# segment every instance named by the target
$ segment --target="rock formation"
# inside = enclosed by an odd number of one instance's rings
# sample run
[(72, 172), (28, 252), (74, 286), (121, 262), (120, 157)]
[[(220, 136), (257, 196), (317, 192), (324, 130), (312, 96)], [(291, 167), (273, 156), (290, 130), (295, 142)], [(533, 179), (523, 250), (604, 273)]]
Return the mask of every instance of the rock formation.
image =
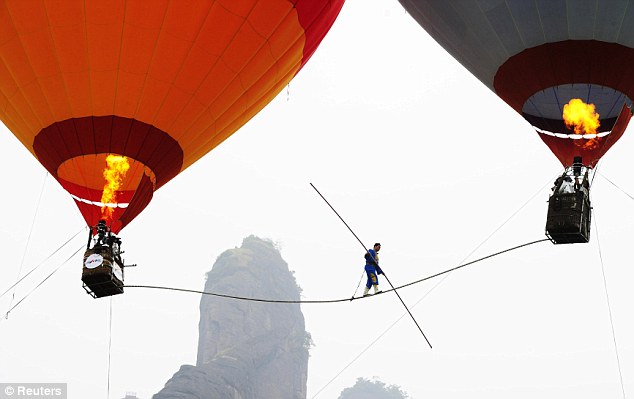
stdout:
[(408, 394), (396, 385), (390, 385), (388, 386), (374, 377), (370, 380), (360, 377), (359, 377), (354, 386), (344, 389), (338, 399), (405, 399), (409, 398)]
[[(311, 342), (310, 336), (305, 330), (304, 320), (299, 304), (276, 304), (232, 299), (203, 295), (200, 304), (200, 315), (197, 365), (183, 365), (180, 369), (153, 398), (158, 399), (257, 399), (302, 399), (306, 397), (306, 388), (308, 361), (308, 352)], [(287, 265), (274, 245), (269, 241), (252, 236), (245, 238), (240, 248), (225, 251), (217, 259), (211, 271), (207, 273), (206, 292), (246, 297), (285, 300), (298, 300), (301, 291)]]

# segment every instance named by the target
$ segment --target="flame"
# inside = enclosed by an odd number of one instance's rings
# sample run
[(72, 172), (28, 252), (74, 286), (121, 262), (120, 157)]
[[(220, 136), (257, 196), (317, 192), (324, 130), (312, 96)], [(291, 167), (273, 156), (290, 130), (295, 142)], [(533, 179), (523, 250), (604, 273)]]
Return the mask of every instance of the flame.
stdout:
[[(130, 167), (127, 157), (117, 155), (109, 154), (106, 159), (107, 165), (103, 172), (106, 183), (104, 186), (101, 202), (104, 204), (109, 203), (116, 203), (116, 191), (120, 189), (123, 180)], [(102, 218), (109, 221), (112, 217), (113, 211), (112, 207), (104, 205), (101, 209), (102, 213)]]
[(593, 150), (597, 148), (599, 145), (600, 141), (601, 140), (597, 137), (586, 140), (574, 140), (575, 145), (586, 150)]
[(579, 135), (590, 134), (596, 134), (600, 124), (599, 118), (600, 114), (596, 113), (594, 104), (586, 104), (581, 99), (573, 98), (568, 104), (564, 105), (563, 112), (563, 118), (567, 127), (571, 129), (574, 125), (574, 132)]

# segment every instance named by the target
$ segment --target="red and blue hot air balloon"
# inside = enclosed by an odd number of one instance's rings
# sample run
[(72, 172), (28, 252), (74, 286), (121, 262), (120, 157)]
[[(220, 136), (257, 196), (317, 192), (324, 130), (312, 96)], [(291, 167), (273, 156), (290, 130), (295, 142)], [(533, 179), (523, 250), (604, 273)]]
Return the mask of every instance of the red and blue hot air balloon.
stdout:
[[(535, 129), (539, 136), (566, 168), (573, 169), (571, 178), (577, 177), (581, 168), (593, 168), (601, 158), (622, 136), (632, 116), (631, 106), (634, 93), (634, 11), (628, 2), (613, 0), (538, 0), (534, 1), (516, 0), (470, 1), (444, 0), (399, 0), (411, 16), (448, 52), (484, 84), (522, 116)], [(596, 119), (595, 130), (586, 128), (594, 123), (565, 120), (563, 108), (581, 105), (589, 119)], [(586, 225), (589, 233), (589, 209), (583, 209), (588, 216), (581, 224)]]
[[(584, 165), (593, 166), (622, 135), (632, 115), (630, 108), (634, 97), (634, 73), (631, 67), (634, 61), (634, 12), (627, 2), (613, 0), (585, 1), (546, 0), (534, 1), (515, 0), (497, 1), (473, 1), (399, 0), (416, 21), (447, 51), (475, 76), (528, 121), (565, 167), (571, 166), (576, 155), (582, 157)], [(574, 98), (594, 106), (601, 122), (596, 135), (588, 134), (583, 138), (564, 122), (563, 109)]]

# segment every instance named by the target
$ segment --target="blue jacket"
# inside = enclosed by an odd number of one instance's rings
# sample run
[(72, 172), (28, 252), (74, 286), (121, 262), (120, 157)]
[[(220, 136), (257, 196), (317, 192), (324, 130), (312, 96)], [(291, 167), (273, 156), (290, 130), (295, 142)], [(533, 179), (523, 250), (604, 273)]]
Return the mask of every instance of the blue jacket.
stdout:
[(366, 270), (371, 269), (375, 269), (378, 274), (383, 274), (381, 269), (378, 264), (376, 252), (372, 249), (369, 249), (367, 253), (365, 254), (366, 266)]

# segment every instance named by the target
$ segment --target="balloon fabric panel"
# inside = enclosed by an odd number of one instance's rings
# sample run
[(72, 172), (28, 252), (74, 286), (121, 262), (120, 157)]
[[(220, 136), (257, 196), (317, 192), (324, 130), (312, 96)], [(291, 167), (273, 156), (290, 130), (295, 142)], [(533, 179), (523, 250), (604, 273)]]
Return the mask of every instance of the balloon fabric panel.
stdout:
[[(421, 0), (399, 0), (412, 17), (442, 46), (466, 68), (528, 121), (538, 132), (564, 166), (569, 166), (574, 155), (583, 157), (583, 164), (594, 165), (624, 132), (615, 130), (612, 126), (622, 127), (617, 118), (625, 124), (631, 119), (618, 113), (623, 111), (631, 115), (632, 101), (634, 97), (634, 78), (631, 66), (634, 59), (634, 16), (627, 2), (617, 0), (581, 1), (543, 1), (507, 0), (503, 2), (474, 2)], [(601, 132), (613, 130), (606, 139), (589, 135), (566, 137), (573, 132), (564, 122), (562, 107), (575, 97), (591, 105), (601, 108), (600, 116)], [(540, 130), (553, 133), (546, 137)]]
[(117, 198), (135, 202), (134, 191), (142, 185), (145, 193), (138, 196), (139, 206), (130, 205), (124, 217), (120, 207), (115, 209), (115, 219), (122, 218), (118, 226), (128, 224), (152, 197), (147, 192), (147, 180), (157, 189), (219, 144), (246, 123), (281, 91), (309, 59), (338, 15), (344, 0), (255, 0), (123, 1), (72, 0), (61, 2), (22, 0), (1, 0), (0, 8), (0, 118), (22, 143), (75, 198), (88, 224), (92, 224), (98, 214), (100, 196), (104, 184), (102, 173), (108, 153), (124, 156), (129, 160), (128, 176), (116, 194)]

